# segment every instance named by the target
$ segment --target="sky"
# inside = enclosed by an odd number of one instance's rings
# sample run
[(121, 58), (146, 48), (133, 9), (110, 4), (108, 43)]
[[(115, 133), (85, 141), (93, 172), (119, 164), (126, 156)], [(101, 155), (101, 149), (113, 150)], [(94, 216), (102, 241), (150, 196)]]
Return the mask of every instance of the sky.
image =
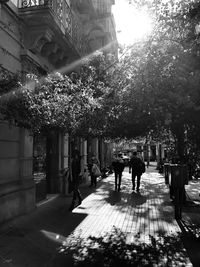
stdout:
[(130, 5), (128, 0), (115, 0), (115, 5), (113, 5), (112, 10), (115, 20), (116, 24), (117, 38), (119, 43), (122, 44), (128, 45), (132, 44), (137, 41), (140, 40), (146, 36), (151, 32), (152, 27), (152, 23), (151, 19), (148, 15), (148, 14), (147, 10), (143, 9), (144, 10), (136, 10), (132, 4), (131, 3)]

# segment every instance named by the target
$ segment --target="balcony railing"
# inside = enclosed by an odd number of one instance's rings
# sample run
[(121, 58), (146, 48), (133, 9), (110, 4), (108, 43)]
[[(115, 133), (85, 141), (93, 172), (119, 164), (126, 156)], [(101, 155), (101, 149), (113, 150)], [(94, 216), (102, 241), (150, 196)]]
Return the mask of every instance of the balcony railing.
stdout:
[(84, 49), (85, 50), (83, 46), (83, 42), (81, 42), (83, 35), (82, 25), (78, 18), (72, 11), (66, 0), (22, 0), (20, 1), (19, 2), (19, 8), (25, 10), (34, 12), (35, 10), (47, 8), (50, 9), (53, 14), (58, 22), (61, 30), (66, 37), (71, 39), (72, 44), (75, 46), (79, 53), (83, 54)]
[(81, 23), (77, 16), (74, 14), (73, 13), (72, 20), (73, 24), (72, 25), (72, 39), (75, 44), (78, 51), (81, 51), (81, 54), (84, 55), (87, 53), (86, 48), (86, 41), (83, 37), (83, 28)]

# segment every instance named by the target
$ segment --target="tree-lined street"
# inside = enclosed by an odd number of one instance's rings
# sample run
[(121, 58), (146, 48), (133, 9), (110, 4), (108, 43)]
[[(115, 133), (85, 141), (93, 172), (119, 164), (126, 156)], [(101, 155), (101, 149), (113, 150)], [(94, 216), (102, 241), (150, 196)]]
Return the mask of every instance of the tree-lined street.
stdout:
[(16, 89), (13, 85), (16, 78), (6, 77), (7, 87), (7, 95), (4, 90), (1, 99), (1, 113), (9, 120), (14, 120), (16, 124), (30, 129), (34, 132), (43, 131), (57, 131), (68, 132), (81, 136), (100, 136), (108, 138), (135, 138), (148, 135), (157, 140), (170, 141), (174, 156), (182, 161), (187, 161), (190, 157), (193, 162), (198, 162), (199, 148), (199, 72), (200, 68), (198, 54), (199, 49), (198, 20), (199, 12), (198, 1), (178, 1), (177, 3), (157, 1), (153, 4), (145, 1), (140, 4), (133, 0), (133, 5), (148, 8), (149, 14), (153, 17), (154, 25), (150, 34), (144, 38), (124, 48), (120, 47), (121, 51), (118, 62), (114, 57), (98, 52), (82, 61), (78, 71), (65, 74), (51, 74), (46, 78), (28, 75), (29, 81), (21, 85)]
[[(2, 211), (2, 234), (0, 240), (0, 266), (20, 267), (93, 266), (191, 266), (198, 267), (200, 263), (198, 250), (200, 219), (199, 209), (200, 179), (200, 45), (200, 0), (123, 0), (116, 0), (115, 18), (117, 23), (117, 14), (121, 14), (120, 21), (126, 24), (117, 30), (111, 11), (115, 1), (56, 1), (54, 5), (52, 1), (20, 1), (21, 5), (7, 1), (0, 1), (3, 18), (7, 18), (13, 12), (22, 24), (15, 30), (8, 28), (16, 22), (0, 21), (5, 37), (4, 46), (8, 45), (10, 36), (15, 32), (13, 54), (1, 46), (4, 61), (0, 68), (0, 167), (0, 195)], [(146, 172), (142, 175), (141, 190), (135, 191), (135, 187), (131, 183), (131, 176), (126, 166), (122, 179), (121, 190), (114, 191), (113, 158), (120, 152), (126, 153), (127, 167), (130, 158), (137, 151), (141, 158), (146, 161)], [(92, 169), (95, 159), (100, 171), (97, 189), (89, 188), (88, 181), (93, 176)], [(47, 12), (46, 17), (54, 15), (51, 27), (46, 30), (47, 24), (41, 15), (42, 33), (37, 28), (37, 17), (40, 11)], [(79, 195), (79, 206), (68, 211), (73, 191), (78, 191), (79, 185), (83, 198)], [(116, 144), (132, 144), (132, 149), (122, 151)], [(72, 170), (73, 154), (77, 153), (78, 168)], [(17, 64), (12, 72), (12, 62), (15, 58)], [(4, 57), (12, 55), (12, 60), (6, 61)], [(116, 34), (122, 35), (118, 43)], [(76, 189), (73, 180), (76, 172)], [(18, 46), (18, 55), (15, 50), (16, 42)], [(30, 39), (25, 35), (30, 30)], [(126, 28), (130, 31), (125, 34)], [(177, 209), (183, 213), (178, 214)]]

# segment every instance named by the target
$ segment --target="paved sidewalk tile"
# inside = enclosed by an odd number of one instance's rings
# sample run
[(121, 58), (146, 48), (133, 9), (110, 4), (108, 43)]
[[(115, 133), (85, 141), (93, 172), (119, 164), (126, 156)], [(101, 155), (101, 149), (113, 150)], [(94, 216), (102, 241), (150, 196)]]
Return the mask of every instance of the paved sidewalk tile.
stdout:
[(174, 210), (172, 204), (170, 203), (168, 189), (164, 183), (164, 180), (162, 176), (156, 172), (152, 173), (143, 174), (140, 192), (132, 191), (131, 179), (129, 172), (124, 172), (122, 180), (121, 192), (114, 192), (114, 175), (112, 175), (103, 181), (101, 186), (92, 194), (83, 201), (82, 205), (76, 208), (73, 212), (76, 213), (87, 213), (87, 218), (74, 230), (78, 232), (82, 231), (84, 236), (93, 235), (98, 236), (105, 232), (109, 232), (113, 226), (120, 229), (128, 235), (133, 236), (139, 232), (145, 241), (149, 235), (154, 235), (157, 233), (175, 233), (180, 231), (175, 219), (174, 218)]

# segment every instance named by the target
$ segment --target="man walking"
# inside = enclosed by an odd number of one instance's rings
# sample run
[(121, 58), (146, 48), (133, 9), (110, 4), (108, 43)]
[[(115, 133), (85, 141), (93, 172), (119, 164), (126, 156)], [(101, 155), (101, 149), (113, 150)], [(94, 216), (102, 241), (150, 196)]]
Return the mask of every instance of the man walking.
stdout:
[(137, 176), (137, 191), (139, 191), (140, 187), (140, 182), (142, 173), (146, 172), (145, 171), (145, 164), (142, 159), (137, 156), (137, 152), (133, 152), (133, 155), (131, 159), (130, 158), (129, 167), (129, 173), (133, 172), (132, 173), (132, 189), (135, 190), (135, 179)]
[(122, 153), (119, 153), (115, 159), (113, 160), (112, 165), (114, 171), (115, 177), (115, 191), (120, 191), (121, 183), (122, 173), (124, 169), (125, 165), (124, 166), (124, 162), (122, 158)]

